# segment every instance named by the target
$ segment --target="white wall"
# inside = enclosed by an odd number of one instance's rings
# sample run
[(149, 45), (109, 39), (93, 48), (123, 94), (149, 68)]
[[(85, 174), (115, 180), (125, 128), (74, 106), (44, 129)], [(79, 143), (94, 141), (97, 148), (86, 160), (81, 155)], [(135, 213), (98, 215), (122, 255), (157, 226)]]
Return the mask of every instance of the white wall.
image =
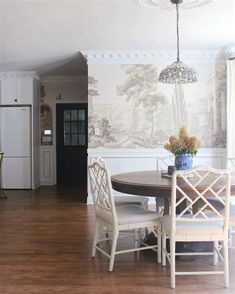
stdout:
[[(7, 0), (0, 1), (1, 23), (1, 38), (2, 58), (0, 57), (1, 70), (18, 70), (37, 69), (41, 72), (53, 67), (55, 63), (67, 58), (80, 51), (92, 50), (96, 51), (111, 50), (115, 51), (126, 50), (175, 50), (176, 44), (175, 33), (175, 11), (162, 9), (158, 7), (154, 8), (141, 6), (134, 0), (41, 0)], [(210, 4), (192, 9), (185, 9), (180, 12), (181, 51), (188, 50), (218, 50), (234, 41), (235, 33), (234, 18), (235, 12), (234, 8), (235, 4), (233, 0), (212, 0)]]

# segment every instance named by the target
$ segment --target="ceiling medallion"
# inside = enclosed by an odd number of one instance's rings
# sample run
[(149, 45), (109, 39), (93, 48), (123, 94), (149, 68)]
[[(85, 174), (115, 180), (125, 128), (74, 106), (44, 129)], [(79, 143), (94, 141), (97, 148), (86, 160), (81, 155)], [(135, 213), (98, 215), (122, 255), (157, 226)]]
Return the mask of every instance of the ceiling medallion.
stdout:
[[(135, 0), (139, 3), (146, 6), (155, 7), (160, 7), (164, 9), (173, 9), (175, 8), (173, 2), (172, 4), (171, 0)], [(180, 3), (181, 5), (181, 9), (188, 9), (201, 6), (205, 4), (207, 4), (211, 2), (213, 0), (191, 0), (183, 1), (181, 0), (182, 3)]]

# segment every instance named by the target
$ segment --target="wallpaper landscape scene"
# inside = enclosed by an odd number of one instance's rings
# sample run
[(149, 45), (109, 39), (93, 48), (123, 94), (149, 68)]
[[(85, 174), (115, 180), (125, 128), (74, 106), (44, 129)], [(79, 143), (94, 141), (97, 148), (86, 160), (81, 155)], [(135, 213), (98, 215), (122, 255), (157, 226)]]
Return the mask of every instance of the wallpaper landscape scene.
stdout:
[(210, 64), (202, 64), (197, 68), (199, 75), (199, 82), (194, 84), (180, 85), (171, 85), (163, 84), (158, 82), (158, 76), (161, 69), (159, 66), (151, 64), (127, 64), (123, 65), (117, 64), (93, 64), (89, 67), (88, 90), (89, 120), (89, 148), (95, 148), (99, 147), (110, 148), (154, 148), (161, 147), (167, 140), (169, 135), (176, 134), (182, 125), (187, 126), (191, 133), (202, 139), (204, 148), (216, 148), (225, 147), (226, 127), (226, 93), (225, 66), (222, 64), (218, 66)]

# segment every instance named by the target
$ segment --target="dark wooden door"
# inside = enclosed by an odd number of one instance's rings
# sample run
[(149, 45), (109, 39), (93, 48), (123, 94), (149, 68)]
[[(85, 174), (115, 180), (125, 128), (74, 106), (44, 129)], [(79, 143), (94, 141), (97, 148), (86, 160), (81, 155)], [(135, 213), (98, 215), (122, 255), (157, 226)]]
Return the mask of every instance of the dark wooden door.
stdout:
[(76, 104), (56, 104), (56, 131), (57, 153), (57, 184), (68, 185), (77, 185), (80, 189), (79, 190), (83, 191), (81, 197), (83, 202), (87, 195), (87, 132), (88, 128), (87, 123), (87, 104), (82, 103)]

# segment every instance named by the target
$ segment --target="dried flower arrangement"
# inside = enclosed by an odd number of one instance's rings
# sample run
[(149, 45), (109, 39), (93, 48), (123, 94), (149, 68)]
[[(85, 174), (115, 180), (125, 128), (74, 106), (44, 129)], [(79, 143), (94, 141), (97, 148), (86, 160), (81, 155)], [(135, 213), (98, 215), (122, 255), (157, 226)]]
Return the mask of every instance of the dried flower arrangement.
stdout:
[(167, 142), (164, 146), (164, 148), (176, 156), (184, 154), (189, 154), (194, 157), (197, 153), (202, 144), (201, 140), (199, 139), (195, 136), (190, 136), (188, 132), (186, 127), (181, 127), (179, 131), (179, 132), (178, 136), (173, 135), (169, 137), (169, 142)]

